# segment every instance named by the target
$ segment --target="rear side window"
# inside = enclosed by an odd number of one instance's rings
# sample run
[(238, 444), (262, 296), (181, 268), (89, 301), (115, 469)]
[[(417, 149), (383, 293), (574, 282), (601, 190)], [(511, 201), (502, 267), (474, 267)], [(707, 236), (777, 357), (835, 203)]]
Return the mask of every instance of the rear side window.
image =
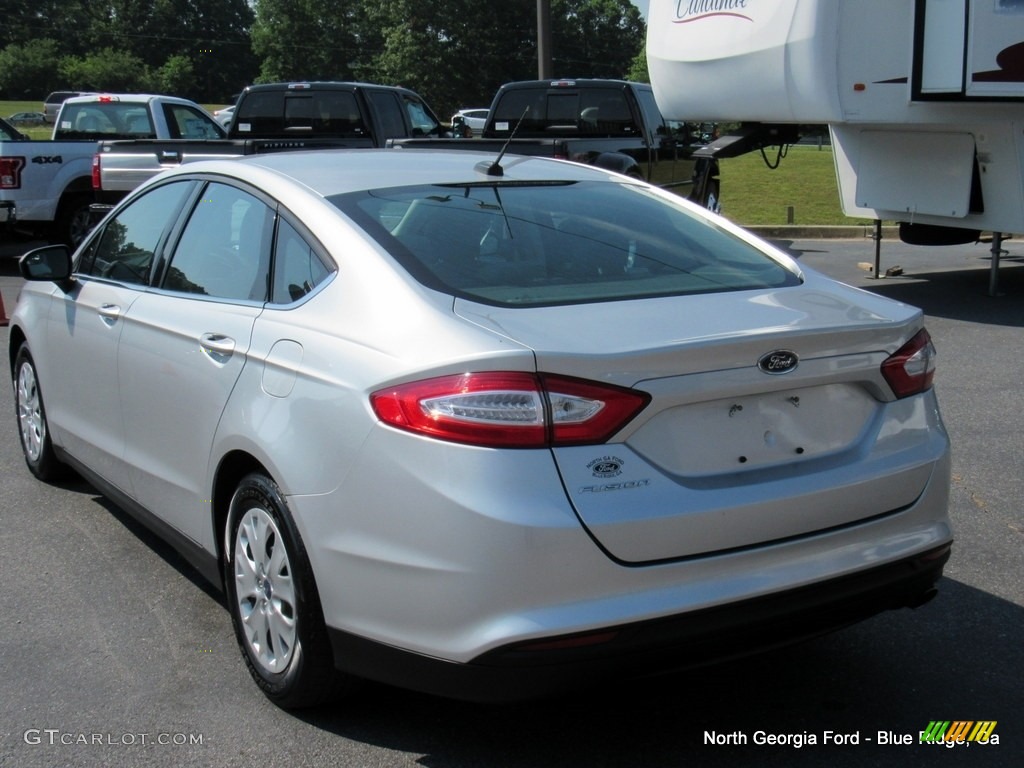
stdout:
[(395, 92), (371, 89), (364, 92), (374, 110), (376, 122), (382, 139), (406, 137), (408, 130), (402, 112), (402, 108)]
[(288, 304), (299, 300), (329, 276), (330, 272), (307, 241), (287, 221), (281, 220), (278, 229), (275, 252), (275, 263), (271, 301), (276, 304)]
[(131, 284), (148, 285), (154, 257), (168, 223), (175, 219), (167, 213), (180, 209), (193, 186), (193, 182), (183, 181), (162, 185), (139, 197), (106, 223), (101, 234), (88, 245), (81, 258), (78, 272)]
[(70, 97), (80, 95), (80, 92), (64, 91), (50, 93), (47, 97), (44, 103), (49, 104), (60, 104)]
[(652, 91), (640, 88), (636, 90), (636, 95), (649, 130), (656, 136), (667, 136), (668, 132)]
[(502, 306), (540, 306), (782, 287), (799, 284), (799, 276), (786, 265), (718, 227), (715, 223), (640, 186), (610, 182), (540, 183), (484, 182), (463, 185), (443, 185), (379, 190), (338, 196), (331, 200), (386, 248), (414, 277), (430, 287), (473, 300)]

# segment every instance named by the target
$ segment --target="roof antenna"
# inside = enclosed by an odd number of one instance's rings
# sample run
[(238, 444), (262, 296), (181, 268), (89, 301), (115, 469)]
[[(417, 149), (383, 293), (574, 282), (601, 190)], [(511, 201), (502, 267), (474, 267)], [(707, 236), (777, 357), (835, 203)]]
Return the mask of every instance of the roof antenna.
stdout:
[(515, 127), (506, 141), (494, 162), (486, 169), (487, 176), (495, 176), (499, 177), (503, 176), (503, 169), (500, 163), (523, 120), (528, 112), (530, 107), (526, 106), (521, 116), (517, 122)]

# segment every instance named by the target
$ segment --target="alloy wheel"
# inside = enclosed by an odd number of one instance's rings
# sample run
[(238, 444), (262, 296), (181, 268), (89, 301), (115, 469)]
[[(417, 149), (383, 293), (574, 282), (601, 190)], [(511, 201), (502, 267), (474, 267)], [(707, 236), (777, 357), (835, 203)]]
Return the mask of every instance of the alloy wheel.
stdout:
[(238, 614), (244, 629), (245, 642), (253, 659), (269, 673), (278, 674), (286, 671), (298, 641), (296, 595), (289, 558), (284, 541), (274, 519), (265, 509), (255, 506), (246, 510), (237, 528), (234, 545), (234, 576)]

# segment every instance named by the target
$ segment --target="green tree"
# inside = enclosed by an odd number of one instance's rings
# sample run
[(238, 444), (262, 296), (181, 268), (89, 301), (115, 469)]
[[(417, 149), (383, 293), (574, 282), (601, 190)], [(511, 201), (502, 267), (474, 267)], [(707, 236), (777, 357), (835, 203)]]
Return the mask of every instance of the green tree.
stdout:
[[(131, 77), (163, 72), (158, 81), (171, 83), (186, 90), (175, 90), (175, 94), (203, 101), (225, 101), (253, 79), (258, 66), (248, 37), (254, 11), (247, 0), (3, 0), (0, 28), (0, 50), (12, 43), (23, 46), (40, 39), (60, 37), (58, 56), (74, 59), (69, 65), (77, 76), (82, 75), (83, 62), (110, 48), (143, 64), (143, 70), (119, 75), (94, 62), (86, 66), (88, 78), (103, 74), (109, 81), (95, 84), (97, 88), (113, 90), (117, 82), (131, 82)], [(72, 87), (68, 82), (49, 84), (48, 91)], [(185, 78), (184, 59), (189, 61), (193, 75)], [(61, 71), (54, 58), (54, 72)], [(73, 34), (62, 34), (64, 30), (73, 30)]]
[[(254, 14), (247, 0), (93, 0), (83, 3), (81, 17), (91, 49), (110, 47), (129, 52), (143, 62), (150, 72), (165, 72), (157, 81), (168, 82), (189, 90), (174, 90), (175, 94), (207, 102), (226, 100), (252, 79), (257, 65), (248, 36)], [(183, 77), (185, 58), (190, 62), (193, 77)]]
[[(12, 44), (26, 45), (43, 38), (54, 39), (60, 37), (63, 30), (72, 29), (80, 32), (80, 26), (61, 26), (62, 22), (72, 17), (73, 13), (81, 10), (79, 0), (0, 0), (0, 50)], [(75, 40), (62, 40), (62, 52), (69, 52), (68, 44), (75, 45)], [(75, 38), (68, 34), (67, 38)]]
[(59, 43), (53, 39), (43, 38), (29, 41), (23, 45), (12, 43), (0, 50), (0, 92), (11, 98), (21, 99), (42, 98), (51, 91), (62, 87), (58, 61)]
[(198, 78), (192, 58), (185, 55), (176, 54), (168, 58), (162, 66), (149, 73), (147, 90), (158, 93), (172, 94), (181, 93), (197, 93), (203, 90)]
[(573, 77), (625, 78), (631, 70), (635, 57), (644, 50), (646, 26), (638, 9), (628, 0), (551, 0), (553, 62), (556, 76)]
[(379, 0), (368, 9), (368, 22), (378, 33), (380, 50), (359, 73), (360, 77), (382, 83), (404, 85), (417, 91), (445, 117), (459, 107), (488, 106), (498, 86), (507, 81), (532, 77), (536, 73), (535, 6), (531, 3), (481, 3), (470, 0), (450, 0), (444, 3), (425, 3), (414, 0)]
[(255, 0), (255, 15), (251, 30), (252, 47), (260, 61), (258, 80), (264, 82), (287, 80), (352, 80), (355, 63), (365, 53), (360, 35), (363, 24), (365, 3), (354, 0)]
[[(366, 25), (380, 37), (376, 42), (364, 33), (368, 52), (380, 47), (356, 73), (362, 78), (388, 84), (403, 84), (419, 92), (444, 117), (461, 106), (488, 106), (500, 84), (537, 77), (536, 4), (526, 2), (504, 3), (482, 3), (469, 0), (449, 0), (444, 3), (426, 3), (416, 0), (379, 0), (367, 4)], [(643, 49), (645, 26), (638, 10), (627, 0), (553, 0), (551, 14), (553, 56), (557, 75), (581, 77), (625, 77), (637, 52)]]
[(642, 49), (634, 58), (627, 73), (627, 79), (636, 82), (650, 83), (647, 58), (645, 49)]
[(98, 90), (122, 92), (144, 91), (149, 79), (148, 70), (142, 61), (130, 53), (112, 48), (106, 48), (86, 56), (70, 56), (62, 58), (60, 62), (60, 71), (68, 88), (76, 90)]

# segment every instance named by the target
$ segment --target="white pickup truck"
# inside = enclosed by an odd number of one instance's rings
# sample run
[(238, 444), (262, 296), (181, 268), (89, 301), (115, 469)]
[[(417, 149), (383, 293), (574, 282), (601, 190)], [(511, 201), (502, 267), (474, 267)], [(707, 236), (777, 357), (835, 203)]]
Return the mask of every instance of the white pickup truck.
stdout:
[(92, 178), (94, 157), (98, 142), (113, 139), (219, 139), (225, 136), (224, 129), (199, 105), (189, 100), (167, 96), (143, 94), (95, 94), (69, 99), (61, 106), (50, 140), (10, 141), (0, 139), (0, 233), (15, 230), (26, 230), (75, 246), (88, 231), (90, 224), (89, 206), (95, 201)]

